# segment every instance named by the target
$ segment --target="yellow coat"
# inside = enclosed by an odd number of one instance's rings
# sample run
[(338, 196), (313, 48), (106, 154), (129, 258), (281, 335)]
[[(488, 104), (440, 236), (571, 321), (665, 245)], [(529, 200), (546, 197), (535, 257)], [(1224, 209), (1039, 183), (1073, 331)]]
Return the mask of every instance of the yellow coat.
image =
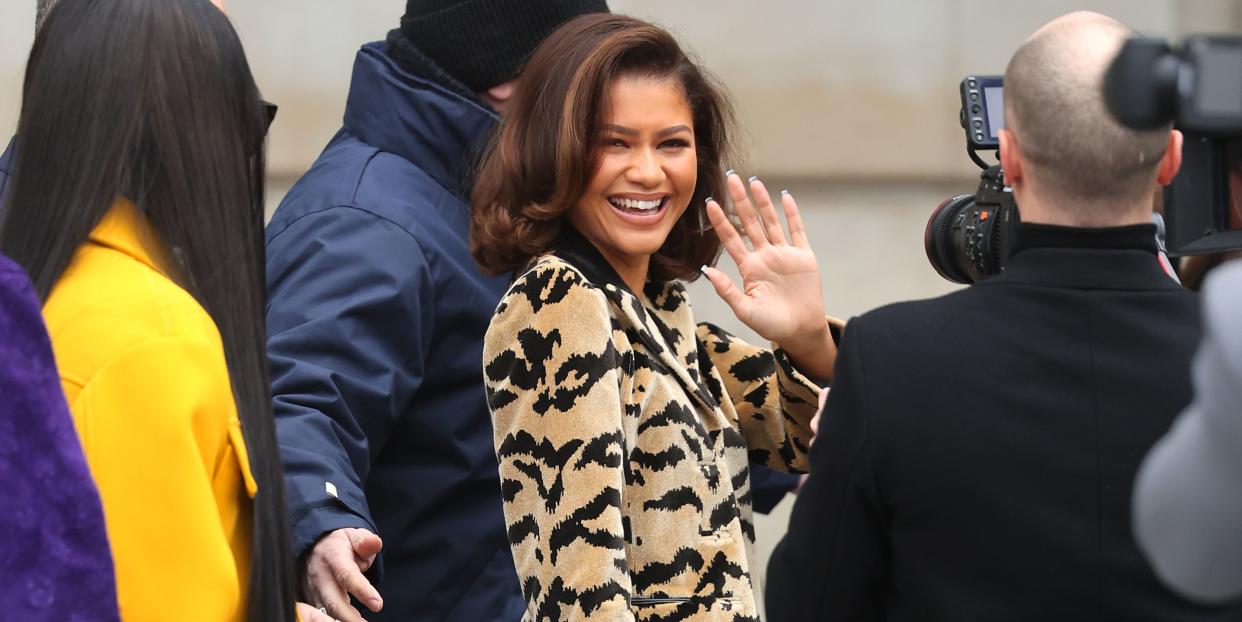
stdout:
[(206, 311), (160, 269), (163, 253), (140, 212), (126, 200), (114, 205), (77, 253), (43, 307), (67, 399), (102, 501), (115, 567), (120, 613), (126, 622), (164, 620), (217, 622), (244, 619), (249, 567), (253, 496), (257, 488), (251, 475), (218, 330)]

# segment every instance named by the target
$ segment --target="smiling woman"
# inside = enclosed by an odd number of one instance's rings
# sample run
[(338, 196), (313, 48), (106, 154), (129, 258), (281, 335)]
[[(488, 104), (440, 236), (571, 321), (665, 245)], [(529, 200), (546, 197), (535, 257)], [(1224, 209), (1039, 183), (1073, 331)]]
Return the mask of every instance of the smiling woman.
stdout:
[(610, 86), (610, 107), (595, 150), (596, 168), (584, 193), (568, 212), (568, 222), (591, 242), (617, 271), (632, 291), (642, 291), (650, 258), (660, 250), (674, 225), (685, 213), (696, 188), (698, 165), (694, 140), (692, 113), (681, 86), (673, 80), (639, 76), (624, 76)]
[[(535, 52), (517, 86), (510, 109), (477, 178), (472, 214), (472, 252), (484, 271), (516, 274), (490, 325), (484, 342), (484, 369), (511, 546), (527, 606), (525, 620), (682, 620), (736, 622), (759, 619), (754, 595), (750, 468), (752, 461), (782, 470), (803, 470), (820, 389), (804, 372), (827, 378), (835, 351), (823, 312), (818, 273), (791, 197), (784, 197), (793, 243), (787, 243), (763, 184), (752, 182), (760, 218), (776, 227), (762, 228), (739, 177), (721, 172), (730, 118), (726, 99), (665, 31), (637, 19), (598, 14), (569, 21)], [(684, 284), (717, 258), (723, 242), (747, 278), (745, 295), (716, 270), (704, 270), (735, 311), (766, 297), (761, 309), (741, 318), (767, 338), (798, 344), (798, 356), (751, 346), (708, 324), (696, 325)], [(711, 197), (731, 193), (756, 250), (748, 251)]]
[[(701, 265), (713, 262), (721, 249), (718, 238), (705, 230), (704, 199), (723, 195), (726, 189), (720, 163), (730, 155), (728, 136), (733, 124), (732, 108), (719, 87), (686, 56), (669, 33), (642, 21), (620, 16), (594, 16), (570, 22), (548, 38), (528, 63), (494, 147), (479, 173), (473, 194), (472, 251), (483, 270), (496, 274), (513, 271), (553, 247), (567, 221), (575, 225), (586, 222), (591, 200), (609, 210), (610, 199), (648, 200), (669, 197), (645, 243), (664, 240), (648, 251), (651, 279), (696, 279)], [(640, 205), (620, 203), (621, 211), (638, 209)]]

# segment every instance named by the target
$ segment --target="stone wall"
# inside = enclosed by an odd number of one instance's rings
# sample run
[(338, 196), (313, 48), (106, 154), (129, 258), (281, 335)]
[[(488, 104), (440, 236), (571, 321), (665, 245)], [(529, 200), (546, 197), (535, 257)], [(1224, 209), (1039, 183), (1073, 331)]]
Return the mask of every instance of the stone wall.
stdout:
[[(746, 132), (747, 162), (738, 168), (789, 178), (920, 181), (963, 178), (974, 173), (964, 155), (962, 134), (957, 122), (956, 85), (966, 73), (1001, 73), (1010, 54), (1030, 32), (1052, 17), (1077, 8), (1091, 8), (1116, 16), (1146, 34), (1173, 36), (1196, 31), (1242, 31), (1242, 9), (1235, 0), (1113, 0), (1092, 2), (999, 0), (776, 0), (761, 3), (748, 0), (611, 0), (614, 9), (657, 21), (672, 30), (728, 87), (736, 99)], [(226, 0), (266, 97), (282, 106), (272, 134), (270, 160), (275, 177), (293, 177), (305, 169), (339, 126), (354, 51), (362, 42), (378, 39), (396, 24), (405, 4), (399, 0)], [(35, 0), (0, 0), (0, 134), (9, 135), (17, 122), (22, 71), (31, 39)]]

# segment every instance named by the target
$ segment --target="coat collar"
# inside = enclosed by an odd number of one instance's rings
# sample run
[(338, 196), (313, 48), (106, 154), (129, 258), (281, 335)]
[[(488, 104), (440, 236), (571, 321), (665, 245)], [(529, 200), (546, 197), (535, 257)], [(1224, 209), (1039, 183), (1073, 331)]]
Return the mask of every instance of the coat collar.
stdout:
[(573, 227), (566, 225), (558, 239), (553, 254), (579, 271), (592, 285), (601, 289), (617, 309), (621, 321), (632, 329), (632, 338), (637, 337), (658, 360), (682, 385), (686, 393), (693, 396), (709, 409), (714, 410), (718, 405), (703, 385), (692, 310), (684, 287), (677, 281), (662, 282), (648, 281), (641, 296), (632, 292), (595, 246)]
[(88, 240), (95, 244), (117, 250), (168, 277), (164, 264), (165, 251), (156, 234), (143, 214), (130, 200), (122, 198), (117, 200), (91, 232)]
[(364, 46), (356, 57), (344, 120), (345, 128), (364, 142), (383, 151), (395, 154), (417, 166), (444, 187), (456, 191), (465, 192), (462, 180), (466, 179), (484, 139), (499, 120), (495, 112), (427, 79), (409, 72), (387, 53), (387, 42), (376, 42)]
[(619, 275), (591, 242), (571, 225), (565, 223), (554, 245), (554, 254), (574, 266), (591, 284), (601, 288), (608, 286), (630, 295), (635, 296)]
[(1127, 249), (1135, 249), (1146, 250), (1154, 254), (1159, 249), (1156, 241), (1157, 231), (1155, 224), (1142, 224), (1125, 226), (1092, 228), (1063, 226), (1035, 223), (1018, 223), (1014, 229), (1014, 241), (1012, 253), (1016, 254), (1031, 248)]
[(1011, 283), (1031, 284), (1072, 289), (1117, 290), (1178, 290), (1183, 289), (1162, 270), (1157, 254), (1155, 226), (1149, 224), (1104, 228), (1079, 228), (1027, 223), (1020, 223), (1015, 227), (1014, 248), (1004, 273), (978, 284), (983, 285)]

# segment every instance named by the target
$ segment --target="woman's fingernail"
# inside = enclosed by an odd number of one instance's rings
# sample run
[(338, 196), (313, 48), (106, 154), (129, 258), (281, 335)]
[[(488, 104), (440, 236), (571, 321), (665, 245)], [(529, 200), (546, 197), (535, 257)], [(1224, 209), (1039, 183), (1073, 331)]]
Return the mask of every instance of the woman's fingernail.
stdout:
[(700, 267), (700, 272), (705, 276), (707, 276), (707, 265), (704, 265)]
[(758, 181), (759, 178), (757, 176), (753, 176), (748, 179), (749, 183), (753, 183), (757, 181)]
[(790, 195), (790, 191), (787, 189), (782, 189), (781, 192), (782, 195)]
[(730, 169), (725, 172), (725, 174), (726, 178), (732, 176), (736, 174), (734, 170)]
[(713, 201), (713, 197), (709, 196), (705, 198), (705, 203), (708, 203)]

